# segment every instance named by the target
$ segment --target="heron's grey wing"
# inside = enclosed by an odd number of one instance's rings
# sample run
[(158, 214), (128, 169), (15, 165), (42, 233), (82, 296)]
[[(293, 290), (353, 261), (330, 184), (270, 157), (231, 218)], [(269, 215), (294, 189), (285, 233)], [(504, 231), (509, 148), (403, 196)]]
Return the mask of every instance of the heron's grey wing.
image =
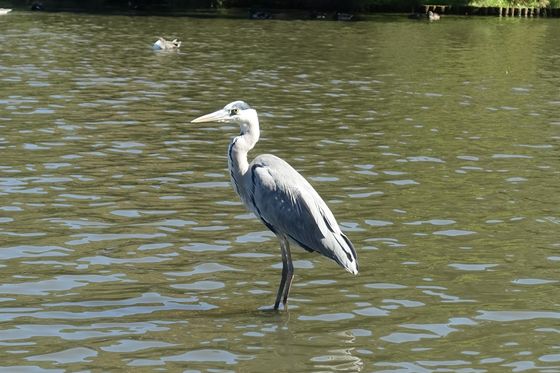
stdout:
[(276, 233), (286, 235), (301, 246), (310, 251), (319, 251), (320, 241), (324, 236), (318, 228), (318, 218), (317, 209), (311, 207), (312, 197), (308, 192), (305, 180), (300, 179), (300, 175), (291, 172), (280, 162), (269, 162), (263, 163), (254, 163), (251, 168), (252, 194), (251, 201), (255, 208), (257, 214), (270, 229)]
[(287, 163), (281, 159), (271, 155), (263, 155), (256, 158), (250, 165), (251, 200), (256, 213), (269, 229), (278, 234), (283, 234), (303, 248), (309, 251), (316, 251), (333, 259), (346, 268), (352, 267), (357, 268), (355, 251), (350, 241), (341, 231), (332, 213), (326, 204), (310, 184), (294, 169)]

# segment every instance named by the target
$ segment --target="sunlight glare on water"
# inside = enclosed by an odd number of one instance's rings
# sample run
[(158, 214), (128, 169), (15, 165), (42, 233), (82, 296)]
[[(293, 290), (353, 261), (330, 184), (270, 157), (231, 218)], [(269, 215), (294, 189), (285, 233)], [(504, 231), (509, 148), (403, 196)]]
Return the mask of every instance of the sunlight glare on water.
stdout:
[[(384, 371), (388, 372), (560, 370), (559, 209), (560, 75), (557, 68), (560, 47), (552, 41), (560, 31), (555, 19), (453, 18), (430, 24), (399, 17), (375, 17), (368, 22), (268, 21), (201, 19), (182, 17), (134, 17), (14, 12), (1, 19), (0, 114), (0, 372), (48, 372), (112, 370), (266, 371), (273, 365), (278, 372), (333, 371)], [(244, 208), (230, 186), (226, 155), (228, 142), (240, 129), (227, 125), (189, 121), (241, 98), (259, 111), (262, 137), (251, 156), (270, 152), (287, 160), (317, 188), (358, 250), (361, 274), (352, 277), (330, 260), (293, 248), (295, 275), (288, 312), (269, 312), (280, 278), (281, 261), (278, 241)], [(150, 49), (158, 36), (177, 37), (184, 42), (179, 52), (159, 53)]]

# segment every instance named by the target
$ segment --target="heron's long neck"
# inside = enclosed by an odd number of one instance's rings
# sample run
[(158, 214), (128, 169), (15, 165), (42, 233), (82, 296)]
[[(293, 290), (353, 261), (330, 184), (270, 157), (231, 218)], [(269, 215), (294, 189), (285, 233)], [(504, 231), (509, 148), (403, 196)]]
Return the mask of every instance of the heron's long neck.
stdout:
[(245, 191), (243, 184), (245, 174), (248, 172), (249, 164), (247, 157), (248, 152), (255, 146), (259, 138), (259, 131), (258, 122), (246, 128), (242, 128), (242, 133), (233, 139), (228, 150), (228, 162), (230, 174), (236, 192), (244, 199), (243, 191)]

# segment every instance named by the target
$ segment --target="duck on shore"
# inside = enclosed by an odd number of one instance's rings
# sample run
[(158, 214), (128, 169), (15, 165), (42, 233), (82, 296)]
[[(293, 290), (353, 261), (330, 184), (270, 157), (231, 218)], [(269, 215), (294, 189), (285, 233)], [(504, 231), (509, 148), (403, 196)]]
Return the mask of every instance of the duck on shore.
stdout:
[(36, 1), (32, 3), (30, 9), (33, 11), (41, 11), (45, 10), (45, 8), (44, 4), (40, 1)]
[(272, 14), (268, 12), (261, 10), (255, 10), (251, 9), (249, 14), (249, 18), (255, 20), (263, 20), (272, 19)]
[(427, 17), (429, 21), (433, 21), (440, 20), (440, 15), (437, 13), (430, 11), (427, 13)]
[(440, 20), (440, 16), (439, 14), (432, 11), (427, 12), (429, 13), (422, 13), (416, 12), (408, 15), (409, 20), (410, 19), (420, 20), (424, 20), (435, 21)]
[(0, 8), (0, 15), (5, 15), (12, 11), (12, 9), (6, 8)]
[(162, 37), (159, 37), (157, 41), (153, 44), (153, 49), (158, 50), (171, 50), (178, 49), (181, 45), (181, 41), (176, 40), (178, 39), (174, 39), (171, 41), (169, 41)]
[(345, 13), (337, 12), (335, 15), (335, 19), (338, 21), (354, 21), (355, 19), (354, 15), (350, 13)]

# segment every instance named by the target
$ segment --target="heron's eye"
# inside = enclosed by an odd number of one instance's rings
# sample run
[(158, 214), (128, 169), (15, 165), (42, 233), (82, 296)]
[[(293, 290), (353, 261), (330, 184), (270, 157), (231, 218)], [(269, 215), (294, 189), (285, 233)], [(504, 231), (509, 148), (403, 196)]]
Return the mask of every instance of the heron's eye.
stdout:
[(236, 107), (235, 109), (231, 109), (230, 112), (230, 116), (236, 115), (238, 114), (238, 110)]

